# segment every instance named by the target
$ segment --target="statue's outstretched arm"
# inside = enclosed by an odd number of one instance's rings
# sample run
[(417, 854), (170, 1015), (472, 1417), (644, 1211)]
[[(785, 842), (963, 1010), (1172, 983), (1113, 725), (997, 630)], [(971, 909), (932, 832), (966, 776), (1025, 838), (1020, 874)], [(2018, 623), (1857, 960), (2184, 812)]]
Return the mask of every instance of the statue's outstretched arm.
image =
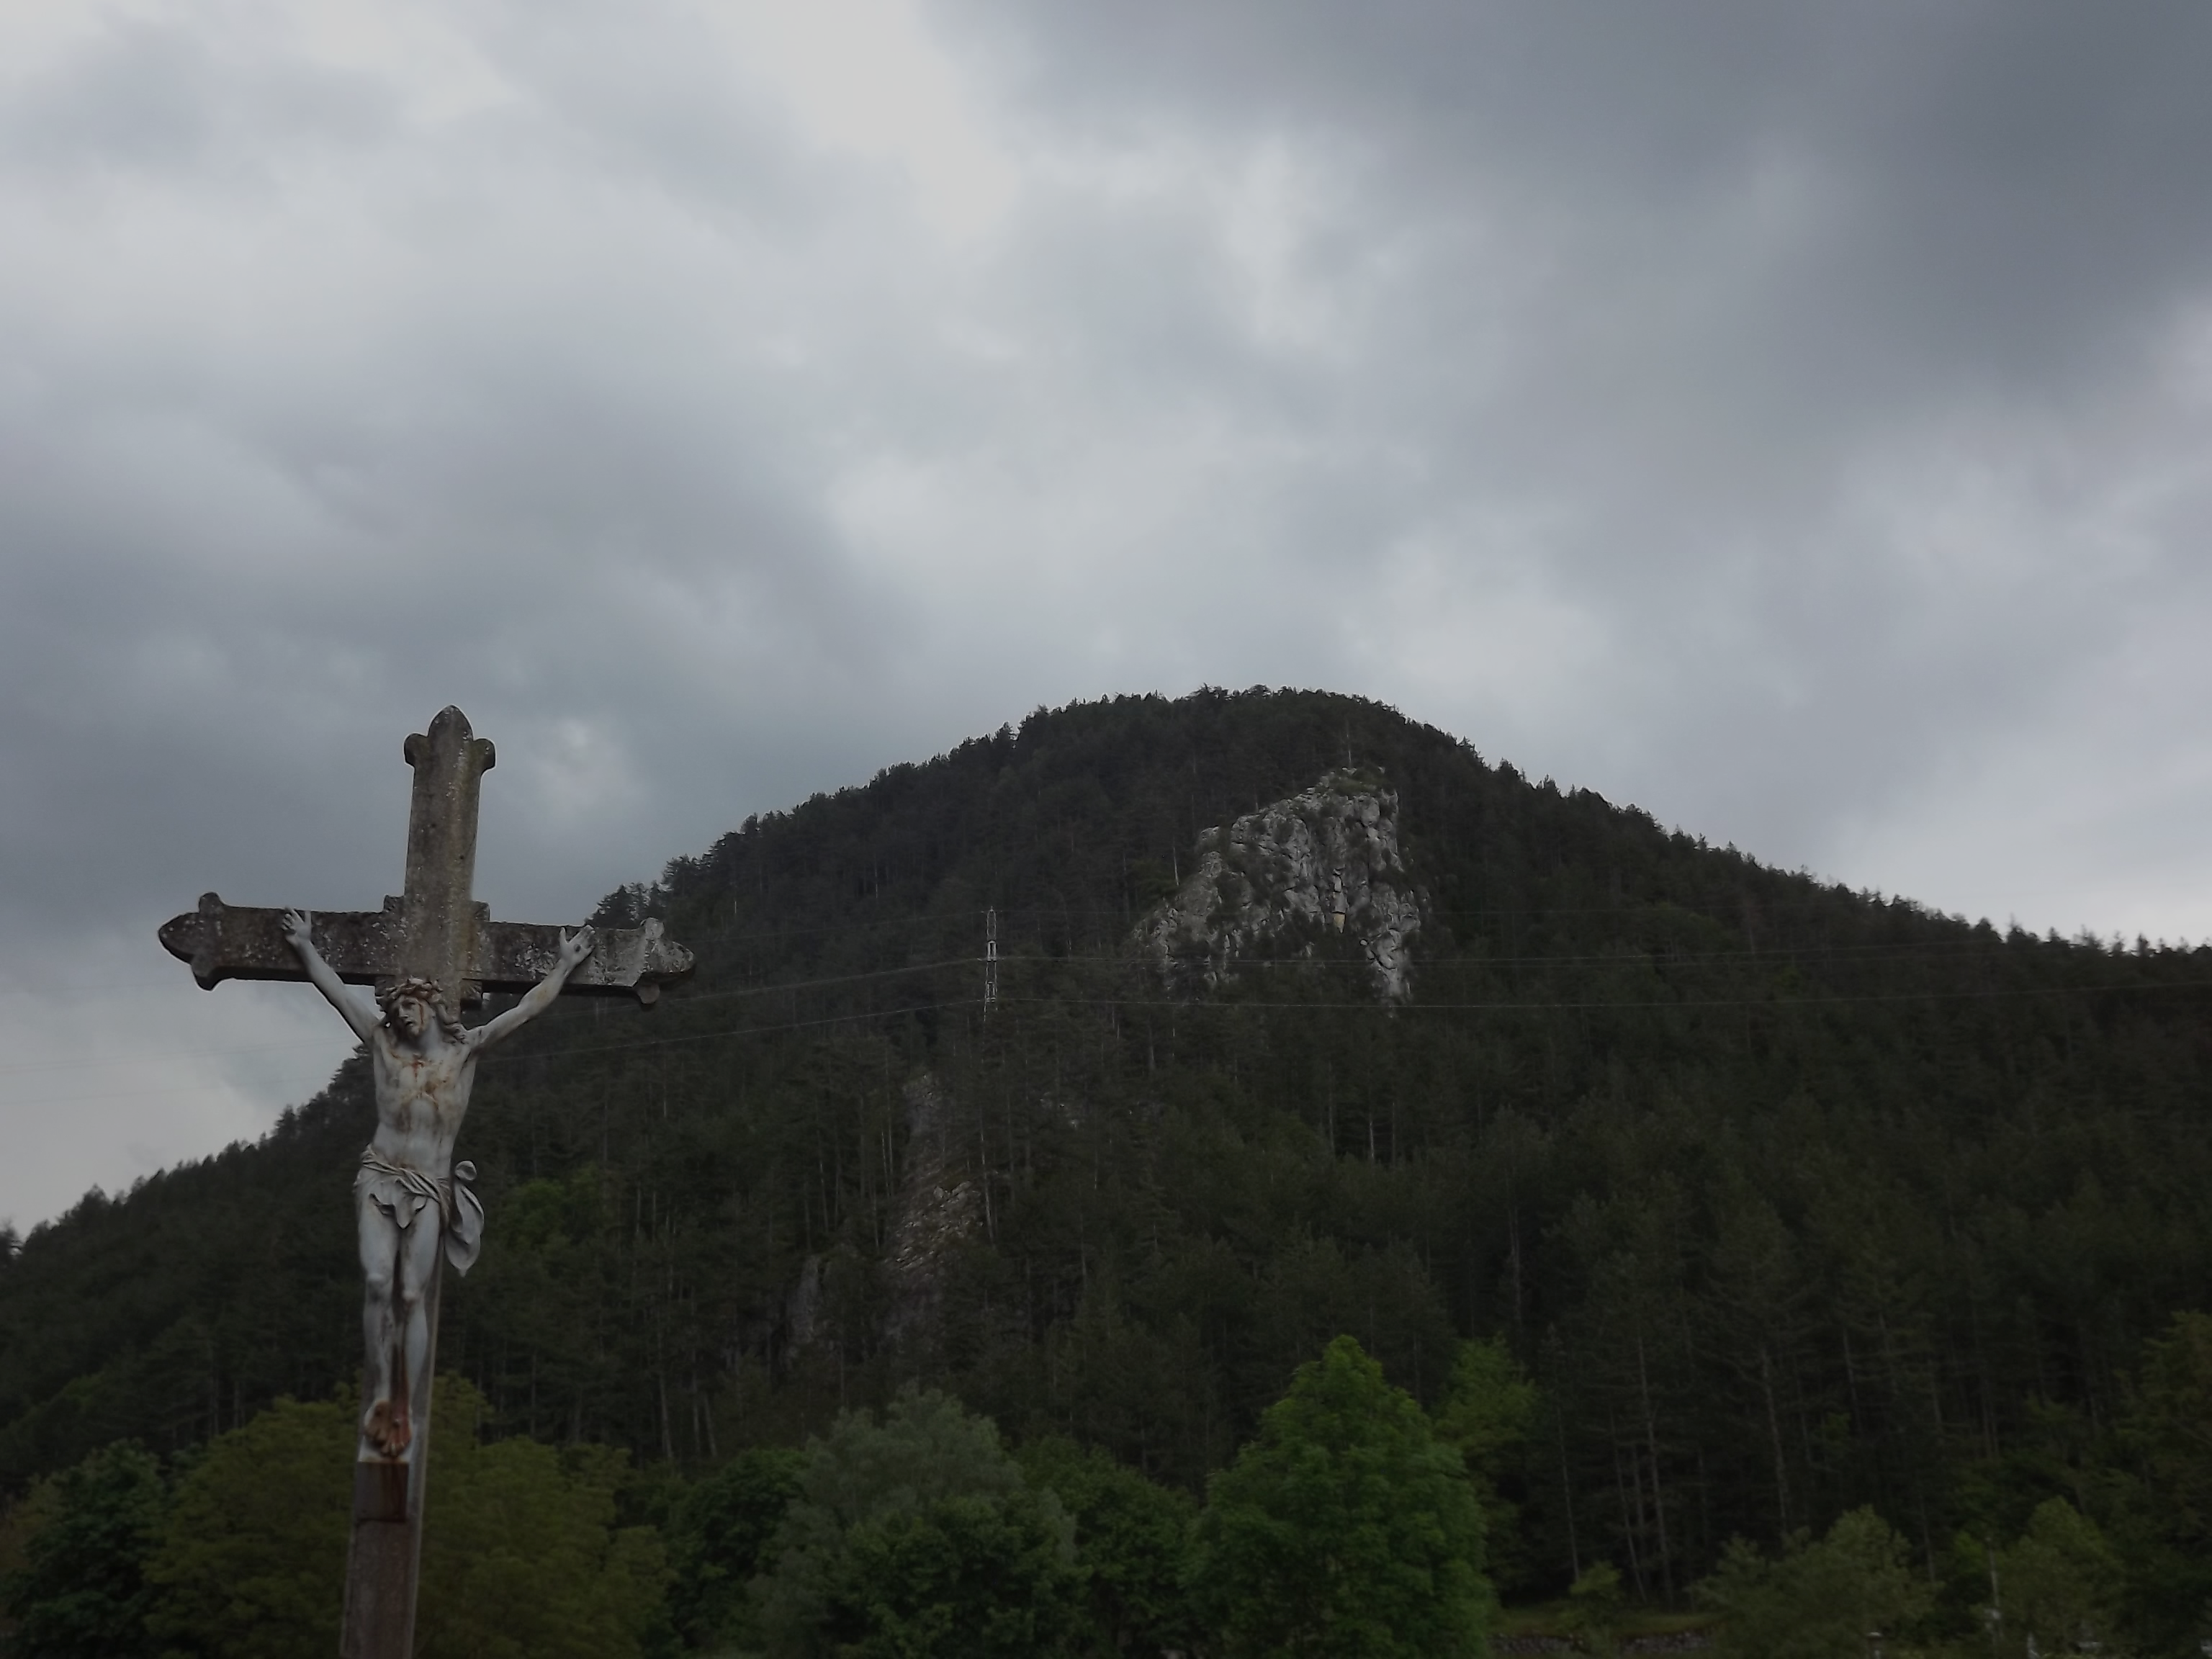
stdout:
[(514, 1006), (469, 1032), (470, 1040), (479, 1048), (501, 1041), (544, 1011), (556, 999), (571, 972), (591, 953), (594, 932), (587, 924), (571, 934), (563, 933), (555, 965), (540, 981), (531, 988)]
[(301, 959), (309, 981), (325, 995), (363, 1042), (369, 1041), (381, 1019), (373, 996), (344, 984), (314, 947), (312, 939), (312, 912), (288, 909), (283, 921), (285, 937)]

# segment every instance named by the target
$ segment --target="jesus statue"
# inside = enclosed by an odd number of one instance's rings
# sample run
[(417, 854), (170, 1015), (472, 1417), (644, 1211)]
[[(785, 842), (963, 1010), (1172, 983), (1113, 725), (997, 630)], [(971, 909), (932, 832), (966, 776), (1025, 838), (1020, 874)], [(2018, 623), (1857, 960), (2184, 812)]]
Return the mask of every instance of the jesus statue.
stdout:
[(484, 1211), (467, 1183), (476, 1176), (471, 1163), (452, 1164), (452, 1155), (482, 1051), (511, 1034), (551, 1004), (574, 968), (590, 954), (593, 933), (588, 926), (562, 936), (555, 966), (513, 1006), (475, 1029), (464, 1026), (434, 981), (408, 977), (371, 995), (343, 983), (312, 943), (312, 913), (293, 910), (284, 915), (284, 935), (313, 981), (364, 1043), (371, 1060), (378, 1121), (354, 1183), (359, 1245), (366, 1285), (363, 1319), (370, 1386), (360, 1431), (362, 1458), (403, 1459), (414, 1437), (418, 1404), (427, 1397), (432, 1332), (426, 1300), (441, 1252), (463, 1273), (474, 1263), (480, 1245)]

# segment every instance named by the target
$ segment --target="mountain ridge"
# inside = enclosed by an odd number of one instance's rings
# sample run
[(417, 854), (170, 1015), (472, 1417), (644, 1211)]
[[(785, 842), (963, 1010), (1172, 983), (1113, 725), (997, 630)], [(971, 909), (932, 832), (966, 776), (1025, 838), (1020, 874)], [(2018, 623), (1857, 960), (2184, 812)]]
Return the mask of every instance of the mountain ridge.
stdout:
[[(1930, 1548), (1967, 1501), (1968, 1472), (2033, 1436), (2035, 1398), (2109, 1419), (2142, 1340), (2212, 1283), (2203, 1114), (2212, 1096), (2212, 953), (2038, 939), (1765, 866), (1625, 807), (1485, 763), (1467, 743), (1361, 699), (1261, 689), (1073, 704), (745, 824), (601, 902), (599, 921), (664, 920), (700, 967), (648, 1019), (562, 1006), (486, 1067), (464, 1139), (493, 1217), (479, 1271), (451, 1288), (441, 1357), (484, 1389), (499, 1432), (607, 1439), (684, 1468), (799, 1434), (912, 1378), (952, 1388), (1017, 1436), (1063, 1431), (1186, 1485), (1218, 1467), (1297, 1364), (1346, 1329), (1426, 1400), (1466, 1335), (1503, 1335), (1545, 1389), (1551, 1450), (1516, 1477), (1532, 1577), (1550, 1583), (1601, 1546), (1656, 1593), (1708, 1566), (1730, 1530), (1771, 1537), (1870, 1501)], [(0, 1485), (11, 1488), (109, 1438), (186, 1446), (284, 1392), (309, 1398), (350, 1383), (358, 1322), (343, 1186), (368, 1110), (357, 1061), (263, 1140), (73, 1208), (0, 1271)], [(1295, 798), (1350, 762), (1389, 791), (1406, 878), (1425, 895), (1407, 995), (1378, 1000), (1360, 939), (1319, 927), (1297, 963), (1200, 988), (1162, 986), (1139, 929), (1194, 879), (1200, 835)], [(997, 912), (1000, 1006), (981, 1008), (985, 918)]]

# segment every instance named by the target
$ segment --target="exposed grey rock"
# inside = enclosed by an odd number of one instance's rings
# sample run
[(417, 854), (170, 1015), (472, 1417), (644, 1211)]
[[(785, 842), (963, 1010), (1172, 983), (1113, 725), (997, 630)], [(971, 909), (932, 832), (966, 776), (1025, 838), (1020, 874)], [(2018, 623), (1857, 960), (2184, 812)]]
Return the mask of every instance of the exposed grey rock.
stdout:
[(1332, 771), (1307, 790), (1202, 832), (1198, 842), (1199, 866), (1169, 898), (1139, 922), (1138, 938), (1171, 988), (1188, 991), (1231, 981), (1249, 958), (1310, 956), (1318, 939), (1333, 932), (1355, 938), (1366, 955), (1376, 994), (1389, 1001), (1410, 995), (1410, 939), (1421, 927), (1420, 896), (1407, 875), (1399, 848), (1395, 819), (1397, 796), (1370, 775)]
[(884, 1334), (892, 1342), (926, 1343), (935, 1337), (948, 1255), (976, 1231), (983, 1199), (976, 1181), (968, 1176), (951, 1145), (952, 1102), (940, 1081), (926, 1073), (908, 1085), (902, 1095), (908, 1130), (897, 1210), (886, 1243), (881, 1270), (888, 1297)]

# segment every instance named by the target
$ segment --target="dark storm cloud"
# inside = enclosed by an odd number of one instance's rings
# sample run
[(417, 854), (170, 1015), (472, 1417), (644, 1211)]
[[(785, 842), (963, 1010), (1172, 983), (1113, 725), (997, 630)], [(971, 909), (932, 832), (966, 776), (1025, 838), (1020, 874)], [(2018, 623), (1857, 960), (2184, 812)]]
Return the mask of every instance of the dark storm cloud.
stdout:
[[(978, 33), (1026, 30), (999, 55), (1039, 131), (1082, 123), (1108, 143), (1173, 124), (1221, 133), (1287, 135), (1342, 169), (1344, 203), (1303, 254), (1322, 284), (1376, 249), (1420, 265), (1354, 389), (1363, 417), (1397, 413), (1453, 466), (1510, 483), (1554, 473), (1585, 503), (1612, 493), (1716, 538), (1820, 512), (1850, 448), (1909, 422), (1993, 404), (2045, 411), (2131, 381), (2169, 341), (2177, 307), (2203, 295), (2212, 247), (2201, 179), (2212, 151), (2212, 15), (2185, 5), (2100, 13), (2060, 6), (1554, 8), (1545, 6), (959, 8)], [(1655, 567), (1610, 525), (1589, 553), (1610, 577)], [(1526, 272), (1501, 295), (1496, 270)]]
[(2212, 14), (2182, 2), (2099, 10), (2055, 3), (1771, 7), (1749, 1), (1644, 8), (1412, 4), (1352, 9), (1299, 1), (1194, 8), (1140, 3), (955, 9), (978, 31), (1024, 30), (1015, 61), (1032, 118), (1048, 126), (1076, 118), (1121, 136), (1164, 118), (1218, 127), (1326, 133), (1363, 156), (1362, 177), (1386, 214), (1455, 209), (1493, 190), (1543, 229), (1591, 234), (1593, 251), (1697, 237), (1771, 169), (1799, 169), (1814, 196), (1791, 264), (1767, 273), (1765, 298), (1808, 326), (1753, 337), (1761, 347), (1807, 339), (1878, 394), (1889, 376), (1951, 381), (1961, 367), (1999, 389), (2107, 369), (2109, 352), (2144, 348), (2167, 307), (2197, 290), (2212, 247), (2212, 216), (2203, 212), (2203, 165), (2212, 150), (2212, 104), (2202, 94), (2212, 58)]
[[(1960, 752), (2043, 718), (2082, 665), (2118, 649), (2132, 613), (2106, 589), (2136, 573), (2059, 561), (2030, 544), (1995, 568), (1928, 553), (1926, 526), (1869, 523), (1864, 496), (1906, 484), (1955, 492), (1958, 476), (1893, 477), (1902, 453), (1956, 450), (1954, 475), (2012, 471), (2007, 493), (2044, 497), (2025, 529), (2064, 538), (2112, 458), (2097, 458), (2212, 277), (2212, 217), (2201, 210), (2212, 140), (2212, 15), (2185, 4), (2100, 11), (2059, 6), (1339, 7), (1276, 5), (950, 8), (994, 53), (1037, 131), (1079, 127), (1110, 144), (1169, 125), (1223, 134), (1275, 134), (1325, 157), (1344, 180), (1331, 222), (1304, 252), (1315, 281), (1339, 283), (1365, 252), (1402, 262), (1360, 368), (1330, 386), (1369, 441), (1396, 432), (1425, 483), (1381, 491), (1407, 527), (1477, 499), (1559, 503), (1565, 520), (1542, 552), (1550, 583), (1620, 632), (1589, 719), (1619, 727), (1641, 762), (1584, 736), (1572, 757), (1646, 797), (1728, 799), (1729, 817), (1785, 857), (1823, 855), (1821, 827), (1960, 763)], [(1628, 699), (1671, 710), (1662, 729), (1600, 712)]]
[[(438, 144), (332, 116), (398, 102), (368, 76), (336, 76), (273, 49), (120, 25), (33, 84), (13, 112), (21, 192), (54, 215), (104, 216), (110, 232), (172, 217), (178, 241), (110, 250), (144, 267), (72, 271), (16, 312), (0, 472), (9, 546), (3, 634), (9, 769), (39, 787), (10, 793), (9, 850), (21, 869), (100, 871), (96, 902), (138, 921), (211, 883), (301, 891), (307, 871), (339, 865), (392, 878), (404, 779), (331, 772), (339, 755), (396, 757), (398, 739), (452, 695), (523, 755), (563, 719), (593, 726), (643, 795), (683, 768), (685, 739), (652, 740), (722, 701), (686, 625), (718, 605), (771, 621), (756, 639), (732, 617), (728, 648), (857, 667), (881, 617), (848, 586), (814, 501), (819, 482), (805, 423), (716, 309), (758, 302), (737, 274), (720, 297), (702, 293), (696, 249), (668, 281), (669, 219), (617, 199), (648, 186), (653, 157), (630, 143), (643, 99), (604, 76), (580, 116), (523, 105)], [(6, 908), (40, 928), (82, 914), (88, 881), (11, 882)], [(591, 845), (559, 872), (573, 903), (652, 868), (684, 843), (669, 839), (644, 870)], [(291, 174), (331, 140), (351, 184), (386, 198), (361, 216)], [(557, 199), (526, 199), (579, 151), (597, 158)], [(791, 172), (788, 155), (756, 141), (751, 182)], [(737, 188), (725, 167), (707, 182), (726, 201)]]

